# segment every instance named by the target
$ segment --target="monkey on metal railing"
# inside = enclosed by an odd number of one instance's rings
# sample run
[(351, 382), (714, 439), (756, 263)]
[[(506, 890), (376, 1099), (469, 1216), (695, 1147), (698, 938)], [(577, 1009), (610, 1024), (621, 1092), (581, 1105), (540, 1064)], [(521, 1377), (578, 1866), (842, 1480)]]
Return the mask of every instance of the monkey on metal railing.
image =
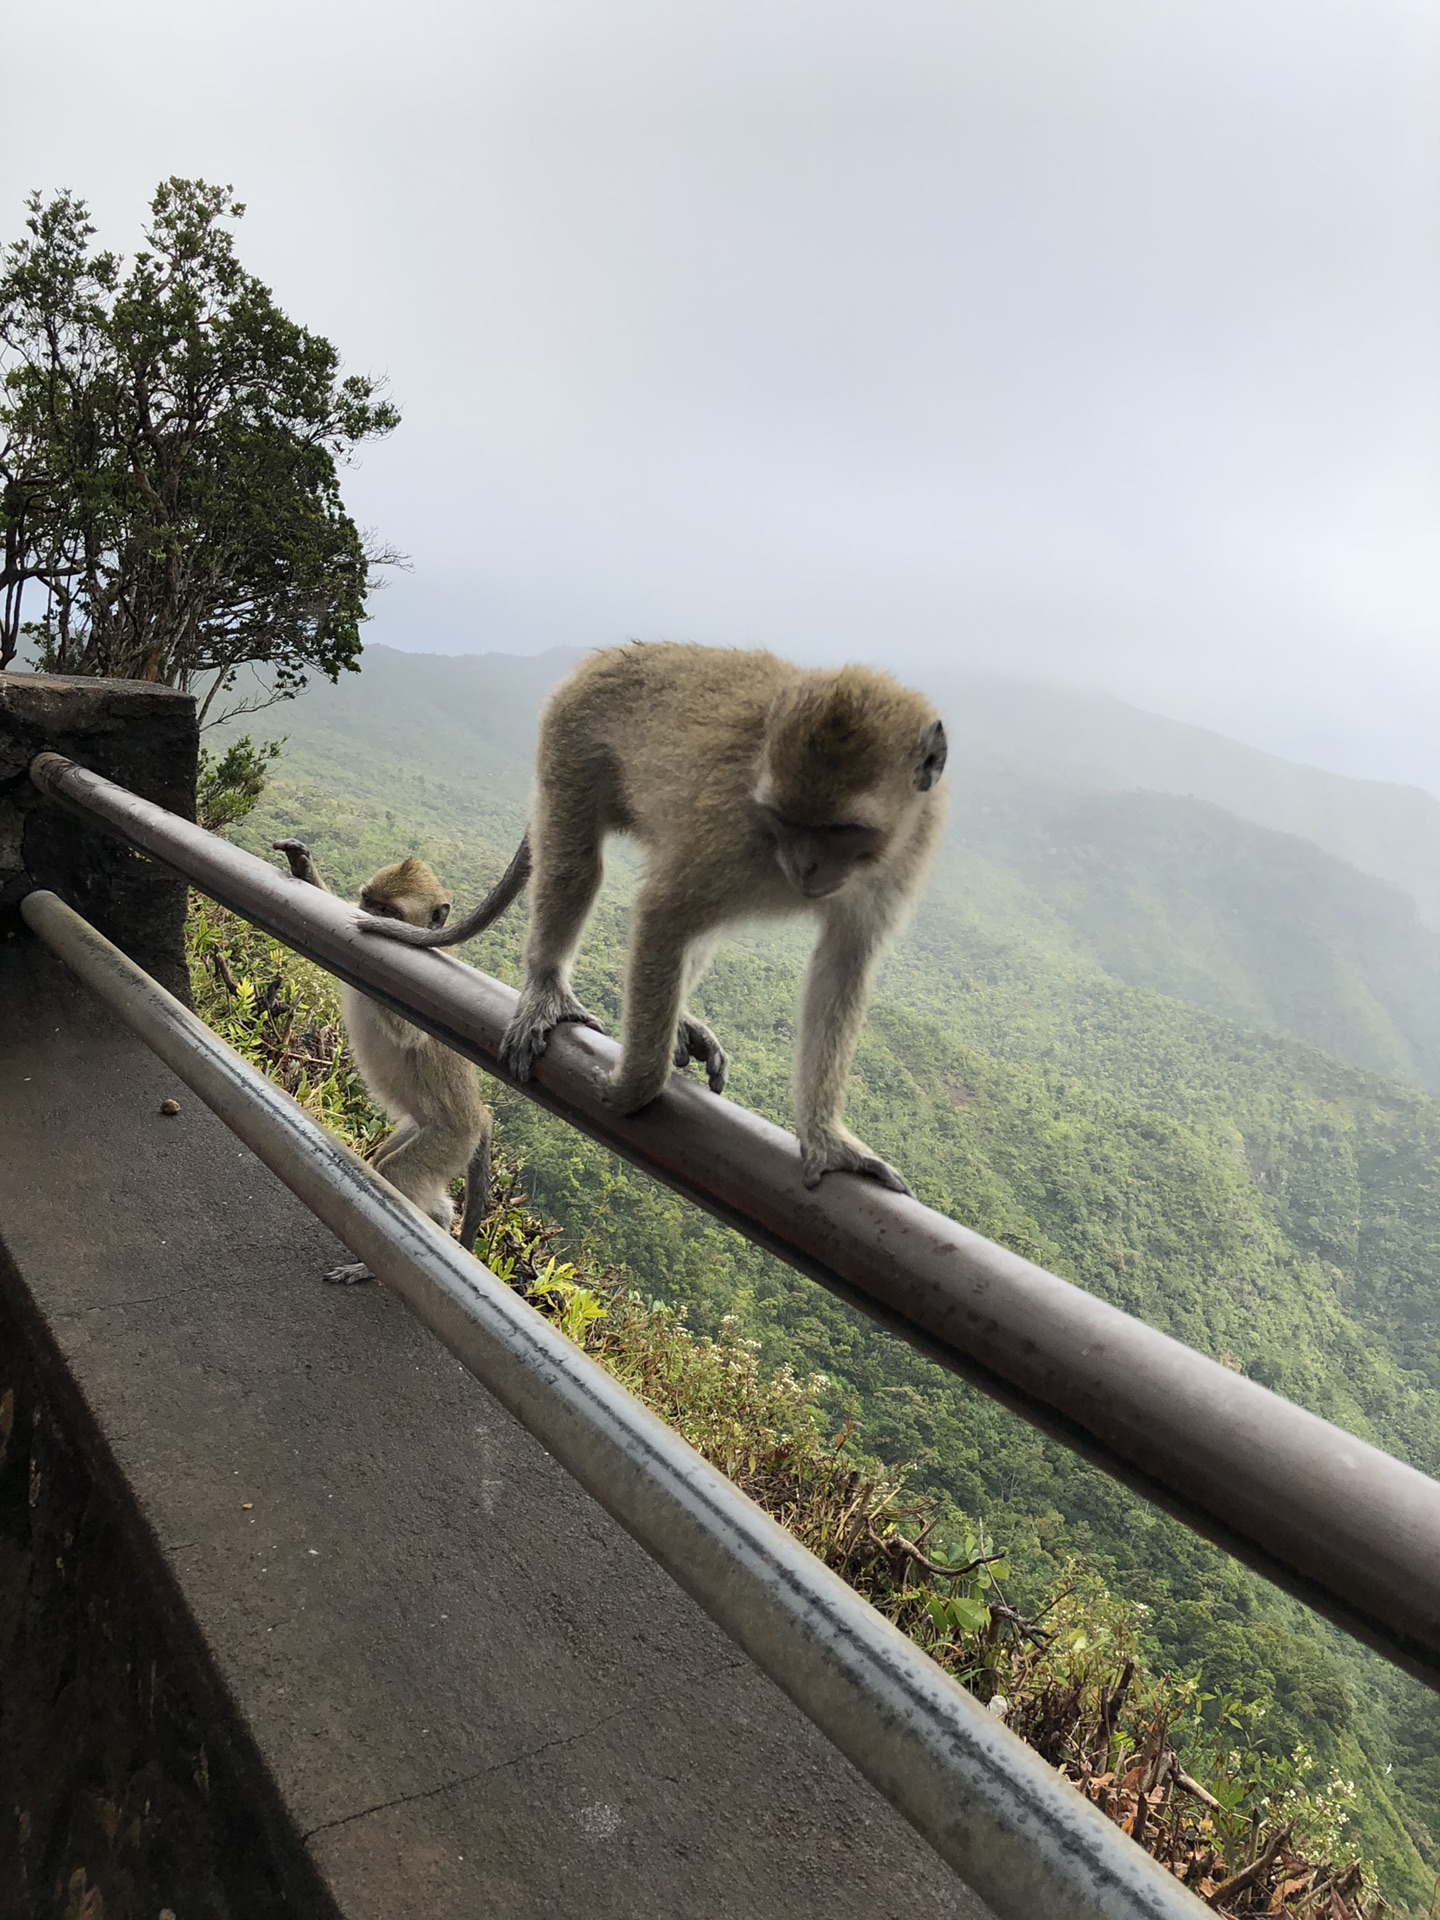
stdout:
[(630, 937), (623, 1015), (623, 1053), (609, 1092), (620, 1112), (635, 1112), (660, 1094), (673, 1067), (702, 1062), (712, 1091), (724, 1090), (728, 1061), (715, 1035), (685, 1007), (724, 927), (744, 919), (810, 912), (820, 927), (806, 982), (796, 1072), (797, 1132), (808, 1186), (832, 1170), (861, 1173), (903, 1192), (905, 1181), (841, 1123), (846, 1085), (879, 954), (919, 892), (939, 838), (944, 802), (937, 788), (948, 752), (943, 725), (926, 699), (872, 668), (804, 671), (770, 654), (676, 644), (636, 644), (594, 653), (551, 694), (542, 715), (530, 825), (509, 867), (486, 901), (457, 924), (430, 926), (390, 915), (366, 929), (417, 946), (455, 945), (487, 927), (514, 901), (534, 868), (525, 984), (500, 1050), (503, 1063), (523, 1082), (559, 1023), (597, 1024), (570, 988), (569, 969), (600, 885), (603, 843), (610, 833), (633, 834), (649, 855)]

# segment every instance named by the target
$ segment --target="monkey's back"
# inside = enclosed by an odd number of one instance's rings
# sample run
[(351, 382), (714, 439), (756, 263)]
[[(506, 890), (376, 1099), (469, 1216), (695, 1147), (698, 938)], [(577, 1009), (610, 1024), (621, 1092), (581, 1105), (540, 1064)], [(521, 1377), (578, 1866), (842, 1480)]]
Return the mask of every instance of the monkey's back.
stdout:
[(368, 1090), (393, 1119), (409, 1118), (425, 1124), (443, 1116), (478, 1130), (486, 1114), (475, 1066), (434, 1038), (347, 984), (341, 987), (342, 1010), (351, 1048)]
[(537, 761), (537, 788), (543, 793), (552, 781), (567, 786), (579, 781), (606, 788), (608, 823), (650, 842), (669, 837), (677, 807), (691, 818), (727, 814), (749, 796), (770, 705), (778, 692), (797, 678), (800, 670), (769, 652), (649, 642), (602, 650), (589, 658), (553, 691), (542, 715)]

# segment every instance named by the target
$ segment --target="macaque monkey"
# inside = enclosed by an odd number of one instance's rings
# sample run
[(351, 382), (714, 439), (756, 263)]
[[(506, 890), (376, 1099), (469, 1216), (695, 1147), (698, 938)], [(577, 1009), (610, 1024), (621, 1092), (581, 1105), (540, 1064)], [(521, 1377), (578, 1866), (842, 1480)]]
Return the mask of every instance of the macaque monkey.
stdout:
[[(465, 1174), (465, 1197), (460, 1236), (466, 1250), (472, 1252), (488, 1200), (494, 1117), (481, 1099), (476, 1066), (350, 985), (340, 986), (343, 1016), (349, 1042), (368, 1090), (396, 1124), (369, 1156), (374, 1169), (447, 1232), (453, 1229), (454, 1207), (448, 1190), (454, 1177)], [(359, 903), (367, 913), (418, 927), (443, 927), (451, 899), (425, 861), (409, 858), (379, 870), (362, 889)], [(274, 843), (298, 879), (328, 891), (304, 842), (289, 840)], [(324, 1278), (333, 1283), (356, 1283), (373, 1277), (362, 1262), (331, 1269)]]
[(820, 929), (806, 980), (795, 1076), (797, 1130), (807, 1186), (833, 1170), (865, 1174), (895, 1190), (908, 1191), (899, 1175), (842, 1125), (845, 1088), (879, 955), (921, 888), (942, 827), (943, 797), (937, 789), (948, 751), (942, 724), (926, 700), (869, 667), (806, 672), (770, 654), (674, 644), (634, 644), (595, 653), (551, 693), (541, 719), (531, 824), (509, 868), (488, 899), (458, 924), (430, 929), (412, 919), (376, 922), (365, 930), (420, 946), (456, 945), (491, 924), (516, 897), (533, 867), (532, 910), (520, 1004), (501, 1044), (501, 1062), (523, 1082), (558, 1023), (597, 1024), (571, 991), (570, 966), (601, 882), (603, 841), (611, 833), (630, 833), (649, 854), (629, 941), (621, 1058), (609, 1094), (621, 1112), (637, 1111), (660, 1094), (673, 1067), (700, 1061), (714, 1092), (726, 1086), (727, 1058), (715, 1036), (685, 1005), (725, 926), (750, 918), (808, 912)]

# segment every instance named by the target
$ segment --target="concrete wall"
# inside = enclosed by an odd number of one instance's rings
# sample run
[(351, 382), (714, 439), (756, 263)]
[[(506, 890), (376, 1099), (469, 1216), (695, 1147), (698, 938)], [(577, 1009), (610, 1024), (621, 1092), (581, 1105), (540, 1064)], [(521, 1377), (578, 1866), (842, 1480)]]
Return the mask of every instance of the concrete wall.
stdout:
[(186, 1611), (115, 1473), (100, 1433), (35, 1322), (27, 1290), (12, 1263), (0, 1252), (0, 1914), (7, 1920), (152, 1920), (166, 1911), (185, 1920), (278, 1920), (297, 1913), (339, 1918), (256, 1754), (194, 1639)]
[(102, 833), (37, 794), (26, 773), (36, 753), (52, 749), (187, 818), (194, 819), (198, 732), (194, 699), (172, 689), (136, 682), (0, 673), (0, 933), (15, 934), (17, 900), (33, 886), (52, 888), (177, 996), (190, 1001), (182, 944), (187, 888), (176, 874), (129, 846)]

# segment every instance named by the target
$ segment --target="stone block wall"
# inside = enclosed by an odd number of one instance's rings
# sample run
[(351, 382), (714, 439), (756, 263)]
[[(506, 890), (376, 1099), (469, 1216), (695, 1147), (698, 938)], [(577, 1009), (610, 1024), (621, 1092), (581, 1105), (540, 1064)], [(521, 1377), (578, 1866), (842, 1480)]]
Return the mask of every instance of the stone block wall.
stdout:
[(33, 886), (51, 888), (170, 990), (189, 1003), (183, 940), (187, 886), (173, 871), (42, 797), (28, 780), (28, 768), (36, 753), (55, 751), (188, 819), (194, 819), (198, 732), (194, 698), (168, 688), (138, 682), (10, 673), (0, 675), (0, 936), (13, 935), (19, 925), (18, 902)]

